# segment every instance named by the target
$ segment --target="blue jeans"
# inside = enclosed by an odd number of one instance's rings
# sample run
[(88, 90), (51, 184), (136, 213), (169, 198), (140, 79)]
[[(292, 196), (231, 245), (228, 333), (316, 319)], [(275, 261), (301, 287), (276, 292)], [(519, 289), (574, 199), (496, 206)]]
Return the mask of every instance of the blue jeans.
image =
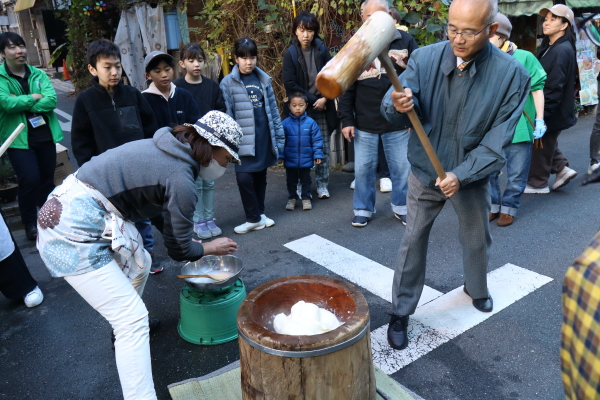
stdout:
[(375, 211), (376, 187), (375, 182), (378, 163), (378, 144), (381, 139), (389, 168), (392, 185), (391, 207), (393, 212), (405, 216), (407, 212), (406, 197), (408, 189), (408, 179), (410, 167), (407, 157), (407, 151), (409, 135), (408, 130), (395, 131), (382, 134), (373, 134), (355, 129), (354, 145), (355, 153), (355, 186), (353, 203), (354, 213), (357, 216), (371, 217)]
[(491, 193), (491, 212), (496, 213), (500, 212), (515, 217), (520, 204), (520, 199), (525, 189), (527, 183), (532, 154), (532, 142), (522, 142), (520, 143), (512, 143), (507, 149), (506, 159), (507, 179), (506, 187), (503, 194), (501, 193), (498, 178), (499, 172), (490, 175)]
[(142, 238), (144, 247), (146, 251), (148, 251), (151, 255), (153, 252), (154, 240), (153, 238), (151, 220), (149, 219), (146, 219), (135, 222), (135, 225)]

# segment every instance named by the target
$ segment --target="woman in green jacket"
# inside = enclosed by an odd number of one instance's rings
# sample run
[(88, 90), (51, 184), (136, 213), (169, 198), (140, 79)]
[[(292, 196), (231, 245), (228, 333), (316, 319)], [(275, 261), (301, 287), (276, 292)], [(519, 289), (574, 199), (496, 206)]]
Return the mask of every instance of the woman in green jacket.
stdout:
[(57, 104), (56, 93), (46, 73), (27, 64), (27, 50), (23, 38), (16, 33), (8, 32), (0, 34), (0, 54), (5, 61), (0, 67), (0, 142), (4, 142), (10, 134), (20, 123), (24, 123), (26, 127), (7, 150), (9, 158), (17, 175), (19, 185), (18, 202), (22, 221), (25, 226), (27, 239), (35, 240), (37, 233), (36, 223), (37, 219), (37, 207), (41, 207), (54, 187), (53, 179), (56, 161), (55, 143), (63, 139), (63, 134), (54, 110)]

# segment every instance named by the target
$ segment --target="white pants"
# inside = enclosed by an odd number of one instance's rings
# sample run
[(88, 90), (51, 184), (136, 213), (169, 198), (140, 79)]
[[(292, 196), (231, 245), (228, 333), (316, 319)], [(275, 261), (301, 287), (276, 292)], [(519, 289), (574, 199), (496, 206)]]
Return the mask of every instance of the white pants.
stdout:
[(97, 311), (111, 324), (115, 335), (115, 353), (118, 372), (125, 400), (156, 400), (152, 374), (149, 340), (148, 312), (140, 296), (147, 280), (149, 270), (137, 276), (132, 281), (128, 280), (116, 262), (112, 261), (105, 266), (91, 272), (72, 276), (66, 276), (65, 280)]

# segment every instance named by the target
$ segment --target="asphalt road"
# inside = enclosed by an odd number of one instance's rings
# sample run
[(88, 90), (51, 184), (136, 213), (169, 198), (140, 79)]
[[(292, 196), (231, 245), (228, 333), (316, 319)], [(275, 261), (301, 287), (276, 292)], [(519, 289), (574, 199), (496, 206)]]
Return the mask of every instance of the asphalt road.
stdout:
[[(490, 271), (511, 263), (554, 279), (505, 309), (396, 372), (392, 377), (427, 400), (564, 399), (559, 360), (561, 312), (560, 295), (565, 270), (600, 228), (598, 205), (600, 185), (579, 186), (588, 167), (589, 137), (594, 117), (586, 117), (560, 136), (560, 148), (580, 175), (564, 189), (545, 195), (524, 195), (520, 212), (512, 226), (503, 229), (492, 223), (493, 245), (489, 267)], [(64, 280), (51, 278), (40, 259), (34, 243), (26, 240), (23, 230), (14, 230), (14, 234), (29, 267), (45, 295), (44, 303), (30, 310), (22, 304), (0, 297), (0, 399), (119, 399), (121, 394), (110, 338), (110, 327)], [(233, 169), (229, 168), (224, 177), (216, 181), (216, 219), (224, 234), (239, 242), (238, 256), (245, 262), (242, 277), (248, 291), (267, 281), (285, 276), (301, 274), (336, 275), (283, 246), (290, 241), (315, 234), (386, 266), (393, 267), (404, 229), (389, 208), (390, 195), (378, 193), (377, 214), (367, 227), (359, 229), (351, 226), (352, 206), (351, 174), (332, 171), (330, 187), (331, 199), (313, 201), (313, 210), (288, 212), (284, 209), (287, 197), (283, 170), (269, 171), (265, 214), (277, 221), (274, 227), (237, 236), (232, 229), (244, 220)], [(162, 319), (162, 328), (150, 336), (154, 378), (158, 399), (170, 399), (166, 385), (207, 374), (239, 359), (237, 341), (215, 346), (198, 346), (180, 339), (176, 328), (179, 316), (179, 293), (183, 283), (177, 277), (179, 264), (168, 261), (159, 233), (155, 231), (157, 240), (155, 255), (167, 265), (163, 273), (149, 277), (144, 299), (151, 316)], [(447, 204), (434, 225), (430, 240), (426, 285), (445, 293), (463, 284), (461, 252), (457, 237), (457, 218), (451, 206)], [(387, 301), (363, 289), (370, 308), (372, 330), (387, 323), (389, 308)], [(72, 111), (73, 100), (60, 93), (59, 108), (68, 113)]]

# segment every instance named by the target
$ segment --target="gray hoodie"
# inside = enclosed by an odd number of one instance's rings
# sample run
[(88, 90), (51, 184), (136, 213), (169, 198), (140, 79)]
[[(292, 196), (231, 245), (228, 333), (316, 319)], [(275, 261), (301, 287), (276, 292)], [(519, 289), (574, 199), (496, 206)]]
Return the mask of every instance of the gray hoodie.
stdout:
[(163, 214), (164, 218), (163, 238), (170, 257), (177, 261), (195, 261), (203, 256), (203, 245), (191, 241), (193, 234), (193, 223), (192, 219), (197, 199), (195, 185), (195, 181), (200, 167), (192, 157), (191, 147), (178, 141), (171, 133), (171, 128), (160, 128), (152, 138), (130, 142), (94, 157), (79, 169), (77, 178), (97, 189), (118, 209), (126, 220), (137, 221)]

